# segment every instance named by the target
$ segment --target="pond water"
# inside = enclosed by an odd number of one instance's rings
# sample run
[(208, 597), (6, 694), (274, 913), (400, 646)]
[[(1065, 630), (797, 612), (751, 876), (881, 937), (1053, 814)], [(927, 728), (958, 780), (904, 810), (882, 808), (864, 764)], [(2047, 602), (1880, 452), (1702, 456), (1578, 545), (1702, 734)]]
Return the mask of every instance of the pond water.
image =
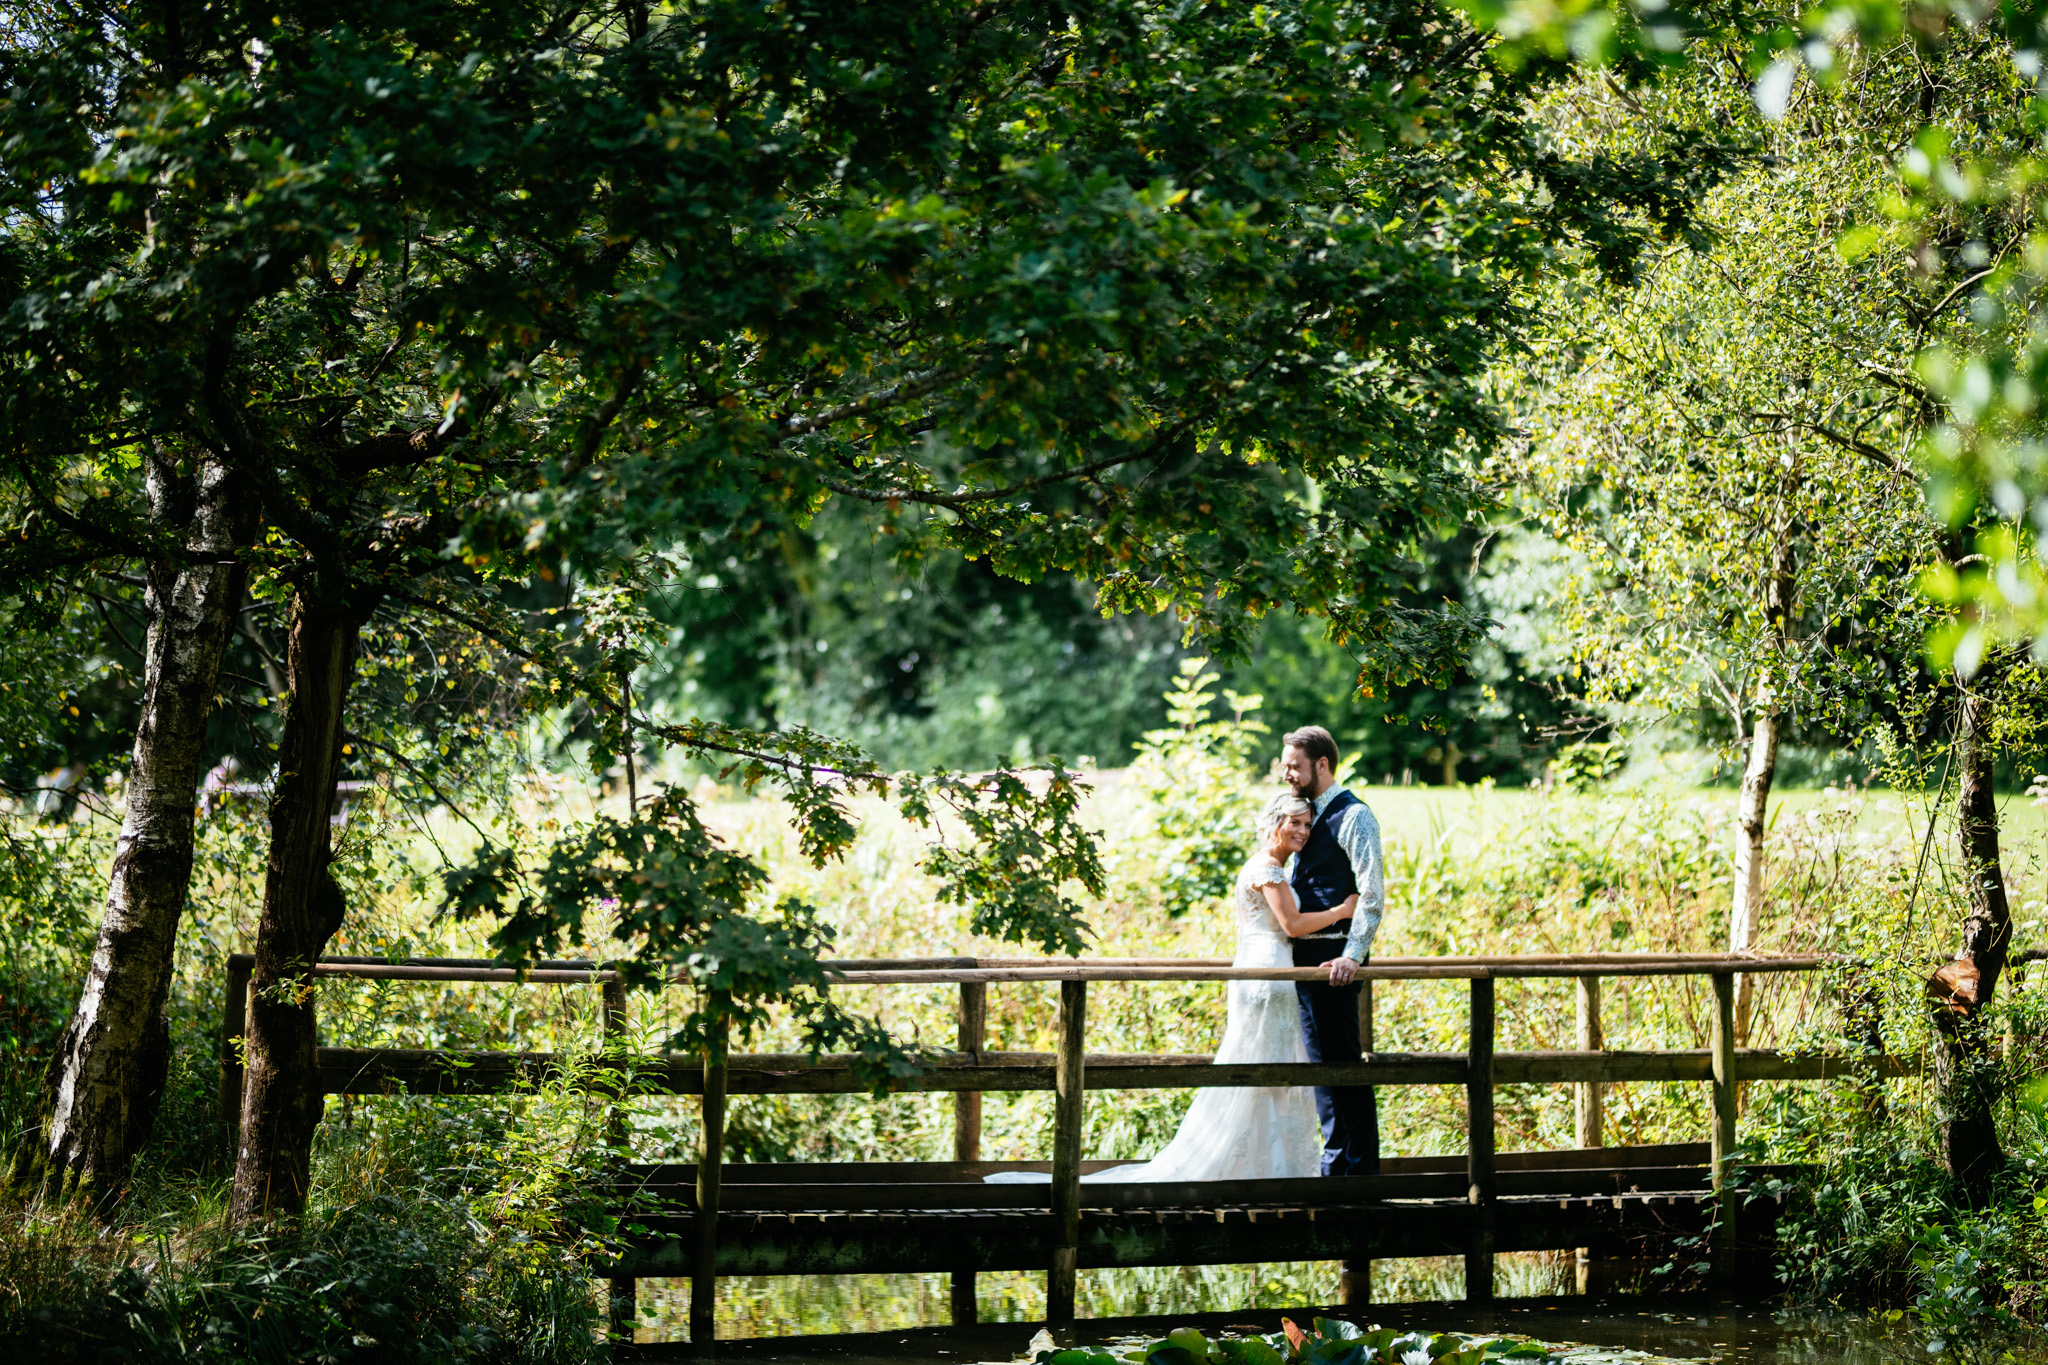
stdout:
[[(1891, 1365), (1932, 1359), (1923, 1340), (1875, 1325), (1867, 1317), (1784, 1313), (1682, 1301), (1651, 1301), (1638, 1298), (1595, 1299), (1575, 1297), (1506, 1301), (1489, 1310), (1458, 1303), (1377, 1304), (1364, 1309), (1268, 1309), (1085, 1321), (1053, 1338), (1057, 1346), (1129, 1346), (1156, 1339), (1173, 1326), (1192, 1325), (1212, 1335), (1223, 1329), (1262, 1333), (1278, 1331), (1283, 1316), (1303, 1324), (1316, 1315), (1408, 1331), (1524, 1336), (1560, 1347), (1572, 1365), (1655, 1365), (1679, 1362), (1719, 1365)], [(781, 1365), (960, 1365), (1028, 1360), (1036, 1323), (985, 1323), (971, 1328), (927, 1327), (825, 1336), (787, 1336), (720, 1343), (720, 1360), (773, 1361)], [(639, 1359), (684, 1358), (682, 1343), (640, 1346)]]

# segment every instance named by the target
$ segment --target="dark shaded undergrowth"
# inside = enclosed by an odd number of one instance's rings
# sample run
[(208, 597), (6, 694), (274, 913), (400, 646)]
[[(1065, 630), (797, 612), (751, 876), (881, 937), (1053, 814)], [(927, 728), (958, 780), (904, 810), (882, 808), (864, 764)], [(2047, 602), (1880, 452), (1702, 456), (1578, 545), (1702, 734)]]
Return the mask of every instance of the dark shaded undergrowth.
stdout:
[(11, 1299), (0, 1319), (0, 1350), (47, 1362), (557, 1362), (589, 1359), (595, 1316), (581, 1269), (535, 1245), (527, 1256), (506, 1253), (449, 1200), (381, 1196), (323, 1214), (299, 1228), (257, 1237), (197, 1234), (189, 1245), (98, 1233), (88, 1217), (10, 1210), (15, 1233), (0, 1242), (0, 1273)]

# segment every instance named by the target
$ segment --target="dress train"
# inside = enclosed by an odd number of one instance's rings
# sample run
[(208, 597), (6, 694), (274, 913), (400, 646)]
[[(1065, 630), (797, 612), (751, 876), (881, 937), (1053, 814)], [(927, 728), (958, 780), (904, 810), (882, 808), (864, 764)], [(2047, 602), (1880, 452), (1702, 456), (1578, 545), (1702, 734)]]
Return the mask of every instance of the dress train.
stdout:
[[(1322, 1138), (1309, 1087), (1216, 1087), (1197, 1090), (1173, 1140), (1151, 1160), (1114, 1167), (1082, 1177), (1084, 1183), (1147, 1183), (1305, 1177), (1319, 1174)], [(1300, 1024), (1295, 986), (1289, 981), (1230, 981), (1226, 1031), (1213, 1059), (1218, 1063), (1306, 1062), (1308, 1058)], [(1285, 873), (1260, 852), (1240, 872), (1234, 897), (1238, 926), (1236, 967), (1292, 967), (1291, 945), (1259, 887), (1285, 881)], [(1044, 1172), (1003, 1172), (986, 1177), (989, 1183), (1044, 1183), (1051, 1178)]]

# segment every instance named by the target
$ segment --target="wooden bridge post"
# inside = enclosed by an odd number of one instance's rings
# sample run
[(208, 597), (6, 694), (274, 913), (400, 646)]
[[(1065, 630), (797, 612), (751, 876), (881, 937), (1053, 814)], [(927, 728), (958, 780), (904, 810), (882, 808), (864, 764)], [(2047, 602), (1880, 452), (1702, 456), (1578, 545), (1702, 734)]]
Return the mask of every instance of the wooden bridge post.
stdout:
[(253, 955), (232, 953), (226, 963), (226, 990), (221, 1029), (221, 1056), (217, 1095), (219, 1117), (230, 1152), (238, 1145), (239, 1119), (244, 1081), (241, 1042), (247, 1026), (248, 989), (253, 965)]
[(708, 1355), (715, 1350), (716, 1267), (718, 1210), (721, 1200), (722, 1161), (726, 1112), (728, 993), (714, 990), (706, 993), (708, 1041), (705, 1051), (701, 1109), (701, 1136), (696, 1171), (696, 1242), (692, 1263), (688, 1336), (694, 1353)]
[[(958, 1049), (979, 1063), (985, 1045), (987, 990), (985, 982), (962, 982), (959, 988)], [(982, 1120), (982, 1094), (978, 1092), (955, 1092), (954, 1159), (962, 1163), (979, 1161)], [(951, 1319), (954, 1325), (973, 1325), (978, 1319), (977, 1272), (972, 1268), (951, 1271)]]
[(1720, 1198), (1711, 1246), (1712, 1276), (1717, 1287), (1726, 1285), (1734, 1275), (1735, 1208), (1732, 1196), (1724, 1193), (1728, 1165), (1737, 1143), (1738, 1082), (1735, 1052), (1736, 1037), (1735, 1026), (1736, 976), (1729, 972), (1716, 972), (1711, 977), (1715, 1005), (1711, 1039), (1712, 1061), (1712, 1114), (1710, 1154), (1712, 1188)]
[[(1883, 1072), (1878, 1062), (1884, 1055), (1882, 996), (1866, 963), (1850, 969), (1844, 976), (1842, 1010), (1848, 1054), (1857, 1061), (1856, 1082), (1866, 1114), (1882, 1124), (1888, 1114)], [(2016, 980), (2022, 964), (2017, 964), (2011, 969)]]
[(1060, 986), (1055, 1073), (1056, 1099), (1051, 1181), (1052, 1220), (1056, 1238), (1047, 1284), (1047, 1327), (1070, 1327), (1076, 1315), (1080, 1205), (1079, 1189), (1083, 1131), (1085, 999), (1086, 986), (1084, 981), (1063, 981)]
[[(1338, 1302), (1345, 1307), (1361, 1307), (1371, 1304), (1371, 1262), (1368, 1257), (1342, 1259), (1339, 1267)], [(1376, 1049), (1374, 981), (1366, 979), (1361, 984), (1357, 1007), (1358, 1030), (1362, 1055), (1369, 1059)]]
[[(1583, 1052), (1603, 1051), (1605, 1046), (1601, 999), (1601, 981), (1598, 977), (1582, 976), (1576, 980), (1576, 1049)], [(1574, 1086), (1575, 1145), (1582, 1149), (1604, 1146), (1604, 1088), (1601, 1082), (1587, 1081)], [(1594, 1259), (1595, 1248), (1580, 1247), (1575, 1249), (1575, 1276), (1579, 1294), (1599, 1292), (1606, 1287)]]
[(1735, 976), (1731, 973), (1712, 974), (1715, 1003), (1711, 1040), (1712, 1056), (1712, 1131), (1710, 1136), (1713, 1187), (1720, 1190), (1725, 1176), (1724, 1165), (1735, 1147), (1737, 1130), (1734, 1016)]
[(1468, 1200), (1477, 1210), (1465, 1253), (1466, 1299), (1470, 1302), (1490, 1302), (1493, 1297), (1494, 1246), (1493, 1218), (1496, 1184), (1494, 1105), (1495, 983), (1490, 974), (1473, 978), (1470, 983), (1469, 1042), (1467, 1069), (1468, 1134)]
[[(607, 1062), (618, 1068), (622, 1081), (625, 1063), (624, 1046), (627, 1027), (627, 1009), (626, 988), (623, 979), (615, 973), (612, 979), (603, 982), (601, 988), (601, 1047)], [(627, 1127), (623, 1105), (624, 1093), (621, 1087), (612, 1093), (612, 1101), (607, 1107), (607, 1134), (610, 1144), (616, 1149), (623, 1149), (627, 1143)]]
[[(624, 1039), (626, 1028), (626, 989), (623, 979), (615, 974), (601, 985), (600, 1027), (603, 1062), (620, 1069), (612, 1073), (620, 1083), (609, 1089), (610, 1099), (606, 1108), (606, 1134), (616, 1162), (630, 1157), (624, 1107)], [(631, 1344), (637, 1321), (637, 1278), (616, 1276), (609, 1281), (609, 1325), (612, 1341)]]
[[(1576, 1046), (1578, 1051), (1597, 1052), (1605, 1049), (1604, 1031), (1601, 1009), (1601, 981), (1598, 977), (1586, 976), (1577, 979)], [(1604, 1145), (1604, 1086), (1598, 1081), (1579, 1082), (1575, 1090), (1575, 1129), (1576, 1145), (1581, 1148), (1598, 1148)]]

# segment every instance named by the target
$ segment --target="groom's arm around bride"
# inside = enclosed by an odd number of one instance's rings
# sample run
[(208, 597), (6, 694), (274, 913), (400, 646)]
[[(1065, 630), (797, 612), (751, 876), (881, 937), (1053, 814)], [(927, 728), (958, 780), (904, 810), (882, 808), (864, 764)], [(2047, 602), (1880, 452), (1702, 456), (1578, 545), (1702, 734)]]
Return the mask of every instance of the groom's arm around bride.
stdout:
[[(1383, 912), (1384, 878), (1379, 829), (1369, 808), (1334, 778), (1339, 756), (1333, 737), (1324, 728), (1311, 725), (1285, 735), (1281, 776), (1297, 797), (1310, 802), (1315, 816), (1307, 843), (1296, 857), (1290, 879), (1301, 910), (1305, 914), (1335, 907), (1354, 894), (1359, 898), (1351, 920), (1292, 941), (1295, 965), (1327, 968), (1327, 981), (1297, 983), (1297, 996), (1308, 1055), (1315, 1062), (1348, 1063), (1360, 1060), (1357, 971), (1367, 960)], [(1371, 1087), (1315, 1087), (1315, 1097), (1324, 1137), (1322, 1172), (1329, 1175), (1377, 1174), (1379, 1166), (1376, 1102)]]

